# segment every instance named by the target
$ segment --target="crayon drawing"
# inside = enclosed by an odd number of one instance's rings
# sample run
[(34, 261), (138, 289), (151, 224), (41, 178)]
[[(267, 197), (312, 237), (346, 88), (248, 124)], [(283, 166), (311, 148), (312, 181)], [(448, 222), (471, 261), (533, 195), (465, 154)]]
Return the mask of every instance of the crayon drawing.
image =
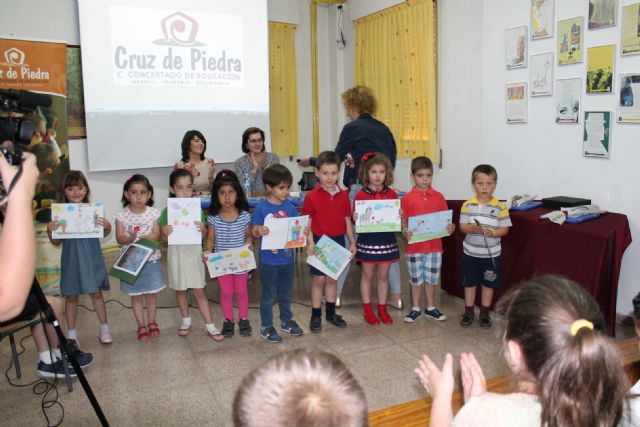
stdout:
[(252, 250), (246, 245), (240, 247), (216, 253), (211, 253), (207, 255), (206, 264), (211, 278), (213, 278), (228, 274), (240, 273), (242, 272), (249, 271), (256, 268), (255, 256)]
[(103, 238), (103, 226), (99, 225), (99, 219), (104, 216), (104, 209), (102, 203), (57, 203), (52, 205), (51, 211), (52, 221), (58, 222), (58, 228), (52, 231), (52, 237), (56, 239), (99, 238)]

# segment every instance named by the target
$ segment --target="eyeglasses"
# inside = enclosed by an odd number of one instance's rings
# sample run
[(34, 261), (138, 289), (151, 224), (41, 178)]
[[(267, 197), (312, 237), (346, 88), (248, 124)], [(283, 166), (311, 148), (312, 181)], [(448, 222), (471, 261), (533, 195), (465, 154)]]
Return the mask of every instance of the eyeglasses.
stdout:
[(249, 138), (248, 143), (254, 144), (258, 144), (264, 142), (264, 140), (262, 139), (250, 139)]

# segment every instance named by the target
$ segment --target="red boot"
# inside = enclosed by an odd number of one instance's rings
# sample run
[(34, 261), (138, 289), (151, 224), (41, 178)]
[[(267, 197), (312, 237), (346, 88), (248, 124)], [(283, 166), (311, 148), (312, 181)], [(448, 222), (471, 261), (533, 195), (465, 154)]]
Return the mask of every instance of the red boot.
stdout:
[(376, 325), (380, 324), (380, 322), (378, 318), (375, 314), (373, 310), (372, 305), (371, 303), (363, 303), (363, 310), (364, 318), (367, 322), (368, 323), (372, 325)]
[(378, 304), (378, 314), (383, 323), (388, 324), (386, 325), (390, 325), (394, 322), (390, 316), (387, 311), (386, 304)]

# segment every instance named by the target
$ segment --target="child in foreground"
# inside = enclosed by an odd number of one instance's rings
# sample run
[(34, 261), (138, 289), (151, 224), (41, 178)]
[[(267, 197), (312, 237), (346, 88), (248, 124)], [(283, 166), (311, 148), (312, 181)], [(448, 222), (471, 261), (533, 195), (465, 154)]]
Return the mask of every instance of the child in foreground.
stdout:
[(481, 308), (479, 318), (479, 324), (481, 328), (491, 328), (491, 319), (489, 313), (493, 298), (494, 290), (502, 287), (503, 276), (502, 272), (501, 249), (500, 239), (508, 233), (508, 228), (512, 225), (506, 206), (493, 196), (497, 183), (497, 171), (490, 165), (482, 164), (475, 167), (472, 173), (472, 184), (476, 195), (462, 205), (460, 216), (460, 231), (466, 235), (463, 245), (463, 254), (461, 262), (465, 295), (465, 311), (460, 322), (461, 327), (469, 327), (473, 323), (474, 317), (476, 293), (477, 286), (481, 286)]
[[(324, 234), (342, 246), (345, 246), (345, 234), (349, 237), (351, 255), (355, 253), (355, 239), (351, 219), (351, 211), (349, 195), (336, 184), (340, 174), (340, 159), (334, 151), (326, 151), (319, 154), (316, 161), (316, 175), (319, 180), (319, 185), (305, 196), (302, 214), (310, 217), (312, 234), (308, 240), (308, 254), (315, 255), (314, 245)], [(314, 267), (310, 267), (310, 271), (313, 278), (311, 294), (312, 311), (310, 325), (311, 332), (320, 332), (322, 328), (322, 311), (321, 306), (323, 293), (326, 293), (326, 320), (337, 327), (344, 328), (347, 324), (340, 315), (336, 313), (336, 299), (337, 281), (326, 275)]]
[[(188, 336), (191, 330), (192, 319), (189, 313), (188, 290), (192, 291), (205, 324), (207, 336), (216, 341), (220, 341), (224, 338), (213, 322), (209, 302), (205, 290), (206, 284), (204, 266), (201, 258), (202, 248), (201, 244), (177, 245), (168, 245), (168, 264), (169, 284), (170, 288), (176, 291), (176, 296), (182, 320), (181, 325), (178, 330), (178, 336)], [(169, 179), (169, 196), (173, 198), (194, 198), (193, 176), (187, 169), (176, 169), (171, 172)], [(173, 233), (173, 226), (168, 223), (168, 209), (164, 208), (158, 220), (164, 240), (168, 240), (169, 235)], [(201, 210), (201, 221), (196, 221), (194, 225), (201, 233), (205, 233), (204, 215)]]
[[(281, 330), (295, 336), (302, 336), (304, 331), (293, 318), (291, 303), (293, 287), (295, 255), (293, 249), (267, 250), (261, 249), (259, 253), (259, 269), (262, 280), (262, 293), (260, 305), (261, 325), (260, 334), (268, 343), (281, 343), (281, 337), (274, 327), (272, 306), (277, 296), (280, 313), (280, 324)], [(264, 224), (267, 217), (282, 218), (298, 216), (297, 210), (288, 199), (291, 184), (293, 180), (291, 172), (284, 166), (278, 164), (271, 166), (264, 170), (262, 177), (267, 190), (267, 196), (254, 209), (251, 220), (253, 237), (262, 237), (268, 235), (270, 231)]]
[[(412, 307), (403, 321), (413, 324), (421, 315), (420, 301), (421, 289), (425, 291), (427, 305), (424, 310), (424, 314), (428, 318), (441, 321), (446, 320), (446, 316), (435, 307), (435, 288), (439, 285), (443, 251), (441, 238), (415, 243), (407, 243), (406, 250), (406, 262), (410, 278)], [(413, 159), (411, 165), (412, 175), (415, 185), (409, 193), (405, 195), (401, 202), (403, 214), (403, 235), (409, 241), (413, 234), (407, 227), (409, 217), (439, 212), (449, 210), (444, 195), (432, 188), (433, 172), (433, 163), (429, 158), (421, 156)], [(451, 222), (447, 227), (447, 232), (452, 235), (456, 226)]]
[(622, 418), (628, 383), (617, 347), (611, 338), (606, 336), (604, 319), (595, 301), (581, 286), (567, 279), (555, 276), (542, 276), (521, 285), (509, 292), (499, 304), (499, 311), (504, 313), (506, 321), (504, 337), (504, 356), (516, 380), (517, 392), (506, 394), (487, 393), (485, 379), (480, 365), (472, 353), (462, 353), (461, 358), (462, 381), (465, 404), (454, 418), (452, 411), (452, 396), (454, 385), (451, 354), (446, 355), (442, 371), (425, 354), (415, 372), (433, 398), (430, 426), (497, 427), (501, 426), (538, 427), (554, 427), (569, 426), (592, 427), (616, 426)]
[[(251, 216), (248, 212), (249, 205), (244, 192), (237, 177), (234, 172), (225, 169), (218, 174), (213, 183), (211, 191), (212, 202), (207, 220), (208, 228), (205, 243), (205, 252), (218, 252), (253, 244), (250, 229)], [(219, 276), (221, 306), (224, 317), (222, 333), (225, 337), (233, 337), (235, 328), (233, 306), (233, 296), (236, 295), (238, 310), (238, 324), (240, 336), (246, 337), (251, 335), (252, 329), (248, 316), (248, 271)]]
[(252, 371), (241, 383), (235, 397), (233, 407), (233, 420), (236, 427), (282, 426), (287, 427), (301, 426), (316, 427), (363, 427), (368, 425), (368, 412), (364, 392), (344, 363), (335, 355), (317, 350), (298, 349), (278, 354)]

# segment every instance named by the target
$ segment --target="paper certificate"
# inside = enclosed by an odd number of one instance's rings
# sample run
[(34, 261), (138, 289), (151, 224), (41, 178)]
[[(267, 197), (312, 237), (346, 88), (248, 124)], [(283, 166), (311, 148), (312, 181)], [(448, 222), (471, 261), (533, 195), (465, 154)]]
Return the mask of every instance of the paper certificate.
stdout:
[(273, 216), (266, 216), (264, 226), (269, 227), (269, 234), (262, 237), (261, 250), (275, 250), (302, 247), (305, 247), (307, 243), (304, 231), (308, 223), (308, 215), (303, 216), (283, 218), (273, 218)]
[(202, 220), (201, 202), (199, 198), (169, 198), (167, 202), (167, 217), (168, 225), (172, 226), (173, 230), (168, 237), (168, 245), (202, 244), (202, 234), (196, 227), (195, 222)]
[(351, 252), (337, 243), (332, 239), (324, 235), (317, 241), (315, 246), (316, 254), (312, 255), (307, 258), (307, 263), (316, 268), (336, 281), (351, 260)]
[(255, 256), (253, 252), (247, 244), (241, 247), (215, 253), (207, 254), (206, 264), (211, 278), (213, 278), (224, 275), (249, 271), (256, 268)]
[(355, 210), (357, 214), (356, 227), (356, 233), (387, 232), (397, 232), (401, 230), (400, 203), (400, 199), (390, 199), (386, 200), (359, 200), (355, 202)]
[(52, 221), (58, 222), (58, 227), (52, 231), (52, 238), (58, 239), (97, 238), (104, 238), (104, 233), (103, 226), (99, 225), (98, 220), (104, 216), (104, 209), (102, 203), (64, 203), (58, 204), (52, 204)]
[(409, 239), (408, 243), (416, 243), (431, 240), (449, 235), (447, 228), (452, 221), (452, 210), (451, 210), (415, 216), (408, 218), (408, 229), (412, 234), (411, 239)]

